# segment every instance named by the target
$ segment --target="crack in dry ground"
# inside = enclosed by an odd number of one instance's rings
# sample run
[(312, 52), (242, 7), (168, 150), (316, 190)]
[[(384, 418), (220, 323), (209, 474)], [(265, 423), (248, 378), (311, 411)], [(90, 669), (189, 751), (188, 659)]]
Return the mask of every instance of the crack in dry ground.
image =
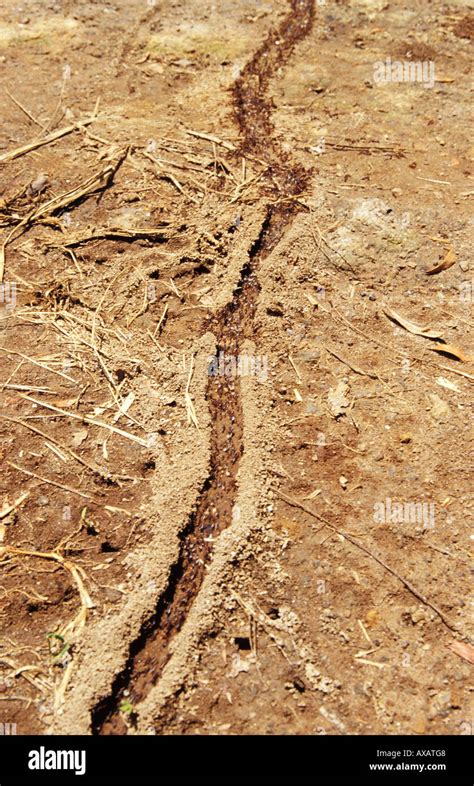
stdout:
[[(126, 734), (126, 725), (120, 710), (120, 703), (126, 695), (132, 707), (144, 699), (151, 687), (156, 684), (170, 656), (169, 641), (182, 628), (190, 608), (200, 589), (213, 551), (213, 541), (232, 521), (239, 461), (244, 449), (243, 420), (239, 378), (217, 375), (209, 377), (206, 395), (212, 421), (210, 474), (202, 490), (197, 508), (182, 533), (179, 559), (171, 569), (167, 589), (161, 598), (153, 617), (145, 623), (138, 638), (131, 644), (126, 667), (115, 679), (110, 695), (96, 705), (92, 712), (92, 727), (95, 734)], [(278, 68), (287, 61), (295, 45), (309, 33), (313, 22), (314, 4), (311, 0), (291, 0), (291, 11), (277, 30), (272, 31), (236, 81), (233, 92), (235, 115), (242, 134), (242, 154), (263, 156), (271, 160), (267, 173), (269, 192), (273, 196), (258, 236), (250, 251), (231, 301), (209, 321), (209, 327), (217, 337), (216, 355), (238, 357), (243, 340), (254, 337), (254, 319), (260, 287), (256, 276), (260, 263), (274, 248), (284, 235), (299, 207), (294, 200), (308, 184), (311, 173), (290, 160), (277, 144), (271, 120), (271, 106), (265, 94), (270, 79)], [(132, 712), (130, 723), (137, 720)]]

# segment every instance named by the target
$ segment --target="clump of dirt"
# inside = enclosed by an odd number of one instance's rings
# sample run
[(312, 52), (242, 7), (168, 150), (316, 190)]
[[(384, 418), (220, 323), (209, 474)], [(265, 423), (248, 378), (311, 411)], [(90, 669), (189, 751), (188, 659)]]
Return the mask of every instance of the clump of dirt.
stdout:
[(474, 18), (471, 13), (471, 15), (467, 15), (458, 21), (454, 27), (453, 31), (457, 37), (468, 39), (471, 40), (474, 38)]

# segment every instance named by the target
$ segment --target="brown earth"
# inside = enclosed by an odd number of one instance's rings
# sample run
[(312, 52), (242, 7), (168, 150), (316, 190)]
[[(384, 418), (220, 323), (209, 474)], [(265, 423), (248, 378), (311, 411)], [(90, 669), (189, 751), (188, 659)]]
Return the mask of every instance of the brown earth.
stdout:
[[(0, 722), (17, 724), (17, 733), (353, 734), (472, 734), (470, 548), (472, 441), (472, 276), (469, 258), (469, 201), (473, 194), (469, 104), (469, 44), (473, 25), (469, 3), (302, 0), (267, 2), (58, 2), (1, 3), (0, 64), (5, 95), (0, 143), (0, 220), (5, 261), (0, 311), (2, 479), (0, 517), (1, 565)], [(375, 81), (373, 68), (388, 57), (411, 65), (434, 63), (434, 83)], [(211, 373), (221, 356), (251, 358), (247, 374)]]

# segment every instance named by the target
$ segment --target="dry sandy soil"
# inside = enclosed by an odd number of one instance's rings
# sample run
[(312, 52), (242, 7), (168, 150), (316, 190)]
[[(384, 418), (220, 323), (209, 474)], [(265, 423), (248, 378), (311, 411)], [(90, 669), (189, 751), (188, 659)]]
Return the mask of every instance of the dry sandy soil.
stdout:
[[(469, 0), (357, 0), (232, 2), (117, 0), (2, 1), (0, 31), (2, 98), (0, 215), (3, 277), (0, 306), (1, 404), (0, 559), (1, 563), (0, 718), (19, 733), (158, 734), (471, 734), (473, 719), (469, 675), (472, 661), (470, 583), (472, 432), (472, 271), (469, 261), (469, 204), (473, 195), (469, 105), (469, 47), (474, 27)], [(403, 81), (376, 78), (377, 62), (406, 64)], [(409, 78), (424, 64), (424, 81)]]

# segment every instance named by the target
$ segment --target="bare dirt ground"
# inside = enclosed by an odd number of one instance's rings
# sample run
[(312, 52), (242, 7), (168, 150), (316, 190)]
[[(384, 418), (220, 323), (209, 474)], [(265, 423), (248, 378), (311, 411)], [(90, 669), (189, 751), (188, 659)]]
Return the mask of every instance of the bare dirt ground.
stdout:
[[(472, 270), (469, 260), (470, 201), (473, 197), (469, 51), (474, 29), (469, 1), (383, 0), (262, 2), (30, 1), (1, 4), (0, 63), (4, 92), (0, 152), (1, 295), (0, 314), (2, 475), (0, 493), (0, 721), (17, 724), (17, 733), (159, 734), (471, 734), (474, 715), (470, 690), (472, 601), (470, 580), (472, 433)], [(407, 64), (434, 64), (423, 82), (374, 79), (376, 65), (387, 58)], [(245, 355), (248, 374), (231, 364)]]

